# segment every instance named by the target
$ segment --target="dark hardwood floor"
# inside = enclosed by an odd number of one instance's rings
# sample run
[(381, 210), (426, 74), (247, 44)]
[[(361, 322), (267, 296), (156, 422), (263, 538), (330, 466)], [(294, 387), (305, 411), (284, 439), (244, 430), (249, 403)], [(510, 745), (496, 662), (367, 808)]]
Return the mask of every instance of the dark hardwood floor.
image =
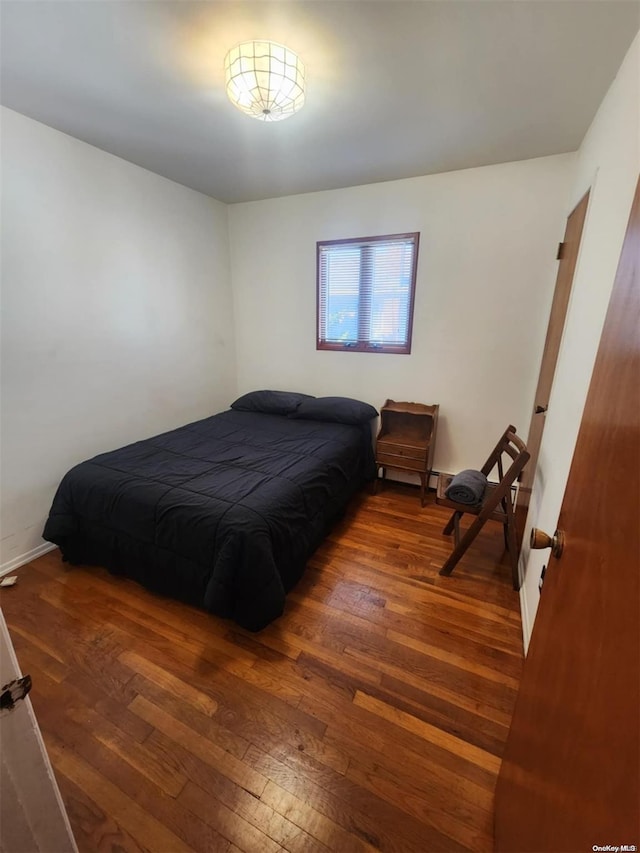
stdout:
[(416, 489), (389, 483), (377, 496), (363, 493), (310, 561), (305, 576), (289, 597), (284, 616), (259, 634), (250, 634), (231, 623), (148, 592), (101, 569), (68, 567), (55, 550), (21, 569), (17, 586), (3, 591), (0, 600), (22, 668), (33, 677), (32, 700), (81, 851), (243, 851), (247, 853), (381, 850), (401, 853), (492, 849), (492, 813), (494, 788), (522, 666), (522, 644), (517, 592), (513, 592), (500, 526), (488, 523), (449, 579), (437, 574), (452, 544), (440, 533), (449, 514), (429, 501), (422, 509)]

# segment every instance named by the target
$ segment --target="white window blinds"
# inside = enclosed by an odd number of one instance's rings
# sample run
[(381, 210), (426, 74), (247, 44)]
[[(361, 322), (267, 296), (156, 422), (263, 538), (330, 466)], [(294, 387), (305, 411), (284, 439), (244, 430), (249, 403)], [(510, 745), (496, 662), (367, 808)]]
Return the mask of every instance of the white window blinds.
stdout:
[(364, 351), (410, 353), (411, 331), (419, 233), (351, 240), (319, 242), (317, 248), (318, 309), (318, 328), (317, 345), (319, 349), (345, 349)]

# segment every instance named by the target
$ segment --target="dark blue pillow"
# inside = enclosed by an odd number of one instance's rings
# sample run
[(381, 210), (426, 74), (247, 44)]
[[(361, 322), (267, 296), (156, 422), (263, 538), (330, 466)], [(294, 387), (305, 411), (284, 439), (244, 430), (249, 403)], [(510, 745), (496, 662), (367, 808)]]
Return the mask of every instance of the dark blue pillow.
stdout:
[(343, 397), (322, 397), (309, 399), (302, 401), (295, 411), (288, 416), (292, 418), (332, 422), (354, 425), (367, 423), (378, 415), (377, 409), (367, 403), (355, 399)]
[(313, 400), (313, 396), (299, 393), (268, 390), (260, 390), (245, 394), (237, 399), (231, 404), (231, 408), (235, 410), (281, 415), (287, 415), (294, 412), (302, 401)]

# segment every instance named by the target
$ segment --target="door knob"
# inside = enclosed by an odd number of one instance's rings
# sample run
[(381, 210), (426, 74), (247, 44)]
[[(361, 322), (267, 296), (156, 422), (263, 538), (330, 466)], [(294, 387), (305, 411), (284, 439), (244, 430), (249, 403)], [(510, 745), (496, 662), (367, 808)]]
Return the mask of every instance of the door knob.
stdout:
[(548, 406), (546, 405), (536, 405), (535, 409), (535, 413), (537, 414), (544, 413), (547, 411)]
[(540, 549), (551, 548), (553, 557), (560, 558), (563, 552), (565, 537), (564, 532), (557, 529), (552, 537), (537, 528), (532, 528), (530, 538), (530, 545), (531, 549)]

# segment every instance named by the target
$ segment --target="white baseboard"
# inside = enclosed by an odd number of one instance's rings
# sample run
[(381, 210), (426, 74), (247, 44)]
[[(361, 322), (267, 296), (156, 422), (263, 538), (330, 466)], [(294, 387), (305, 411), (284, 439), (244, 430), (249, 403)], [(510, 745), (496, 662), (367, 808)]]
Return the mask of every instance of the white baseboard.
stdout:
[(17, 557), (16, 557), (0, 566), (0, 577), (1, 577), (11, 572), (56, 548), (56, 545), (48, 542), (44, 543)]
[[(396, 482), (408, 485), (412, 485), (418, 487), (420, 486), (419, 478), (417, 474), (412, 475), (410, 472), (405, 472), (395, 469), (389, 468), (387, 471), (387, 475), (386, 479)], [(437, 483), (438, 472), (432, 470), (426, 488), (435, 490)], [(381, 479), (381, 474), (379, 471), (377, 476)]]
[(527, 655), (531, 632), (530, 616), (529, 614), (527, 600), (525, 593), (525, 586), (523, 582), (519, 592), (521, 616), (524, 655)]

